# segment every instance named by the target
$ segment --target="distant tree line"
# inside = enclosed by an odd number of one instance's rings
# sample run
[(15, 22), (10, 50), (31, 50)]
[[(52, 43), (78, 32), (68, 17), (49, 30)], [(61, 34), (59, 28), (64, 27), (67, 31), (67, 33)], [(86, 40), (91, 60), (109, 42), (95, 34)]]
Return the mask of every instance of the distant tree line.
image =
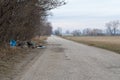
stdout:
[(58, 36), (62, 36), (62, 28), (59, 27), (52, 33)]
[(118, 20), (113, 20), (115, 21), (111, 21), (107, 23), (105, 23), (105, 26), (106, 30), (100, 29), (92, 29), (88, 28), (83, 30), (83, 34), (85, 35), (98, 36), (116, 36), (120, 35), (120, 21)]
[[(90, 29), (92, 28), (86, 28), (82, 30), (82, 31), (78, 29), (74, 30), (71, 32), (69, 30), (65, 30), (67, 31), (62, 35), (74, 36), (120, 36), (120, 21), (119, 20), (115, 20), (113, 21), (112, 21), (105, 23), (105, 28), (107, 29), (100, 29), (96, 28)], [(58, 32), (60, 36), (61, 35), (63, 34), (61, 33), (60, 32), (60, 28), (59, 28), (55, 30), (56, 35), (58, 35)]]
[(42, 35), (50, 35), (52, 32), (52, 27), (51, 23), (47, 21), (47, 17), (49, 14), (49, 12), (50, 10), (63, 5), (65, 4), (65, 1), (63, 0), (0, 0), (0, 43), (7, 42), (11, 39), (20, 40), (28, 40), (36, 36), (37, 35), (41, 36)]

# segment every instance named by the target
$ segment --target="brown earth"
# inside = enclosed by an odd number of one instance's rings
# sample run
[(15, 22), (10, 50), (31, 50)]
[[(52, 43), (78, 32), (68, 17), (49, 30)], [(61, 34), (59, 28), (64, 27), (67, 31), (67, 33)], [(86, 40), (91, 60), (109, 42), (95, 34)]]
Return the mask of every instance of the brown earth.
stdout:
[[(18, 48), (20, 47), (11, 48), (9, 47), (3, 48), (4, 47), (0, 48), (0, 80), (14, 80), (12, 79), (19, 75), (25, 70), (26, 70), (25, 67), (30, 65), (30, 64), (34, 62), (35, 59), (37, 59), (37, 57), (42, 55), (44, 51), (44, 49), (40, 49), (34, 48), (36, 49), (26, 48)], [(45, 37), (38, 38), (33, 40), (35, 40), (40, 44), (46, 45), (46, 43), (44, 41), (48, 38), (44, 36)]]
[(41, 50), (43, 49), (40, 49), (26, 50), (28, 49), (24, 50), (20, 53), (13, 56), (15, 57), (11, 57), (11, 59), (7, 60), (1, 60), (0, 63), (0, 80), (14, 80), (12, 79), (21, 74), (21, 72), (25, 70), (26, 66), (28, 66), (32, 63), (33, 63), (36, 58), (37, 60), (37, 57), (42, 55), (44, 50), (45, 49)]

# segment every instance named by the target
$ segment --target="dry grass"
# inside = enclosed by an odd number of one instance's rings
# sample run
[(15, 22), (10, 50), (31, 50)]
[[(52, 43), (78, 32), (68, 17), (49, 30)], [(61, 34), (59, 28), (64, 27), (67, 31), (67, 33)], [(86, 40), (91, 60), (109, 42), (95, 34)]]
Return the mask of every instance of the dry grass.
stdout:
[[(4, 47), (0, 47), (0, 79), (8, 77), (10, 77), (10, 75), (13, 71), (15, 66), (16, 66), (16, 63), (19, 63), (27, 57), (28, 54), (29, 56), (29, 52), (32, 50), (28, 49), (24, 48), (26, 49), (17, 48), (19, 47), (11, 48), (8, 46), (9, 47), (4, 48), (6, 47), (2, 48)], [(41, 44), (45, 44), (44, 40), (48, 39), (47, 38), (47, 36), (43, 36), (39, 38), (37, 38), (31, 39), (37, 43)]]
[(18, 48), (12, 48), (8, 47), (6, 48), (0, 48), (0, 78), (5, 77), (9, 77), (9, 73), (11, 73), (15, 65), (15, 63), (21, 62), (19, 61), (21, 60), (26, 56), (27, 52), (28, 51)]
[(97, 37), (94, 37), (84, 36), (82, 37), (64, 37), (64, 38), (75, 41), (81, 43), (88, 44), (86, 45), (94, 46), (106, 49), (119, 53), (120, 53), (120, 36), (105, 36), (99, 37), (101, 36)]
[(40, 36), (42, 37), (37, 37), (32, 39), (32, 41), (36, 42), (38, 44), (45, 44), (45, 40), (47, 40), (48, 36)]

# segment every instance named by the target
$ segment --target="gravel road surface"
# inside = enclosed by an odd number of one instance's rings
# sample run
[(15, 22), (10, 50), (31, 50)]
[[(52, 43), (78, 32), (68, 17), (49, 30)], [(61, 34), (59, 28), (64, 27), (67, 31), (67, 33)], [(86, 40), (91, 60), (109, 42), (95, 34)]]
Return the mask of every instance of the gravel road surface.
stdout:
[(55, 36), (52, 36), (47, 39), (48, 45), (43, 55), (38, 58), (32, 65), (28, 67), (26, 71), (19, 77), (19, 80), (120, 80), (120, 55), (113, 52), (102, 49), (97, 48), (89, 46), (88, 46), (71, 41), (60, 38)]

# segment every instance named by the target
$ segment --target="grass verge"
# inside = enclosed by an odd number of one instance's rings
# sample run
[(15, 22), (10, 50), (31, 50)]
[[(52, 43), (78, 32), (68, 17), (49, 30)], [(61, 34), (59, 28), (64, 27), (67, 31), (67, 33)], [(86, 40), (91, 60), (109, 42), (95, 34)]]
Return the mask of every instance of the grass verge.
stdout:
[[(0, 80), (13, 80), (12, 77), (13, 79), (12, 75), (18, 73), (16, 72), (18, 68), (15, 67), (18, 66), (16, 67), (22, 67), (23, 64), (24, 65), (25, 65), (25, 60), (27, 60), (29, 61), (26, 61), (26, 65), (27, 63), (28, 62), (33, 58), (35, 57), (35, 54), (37, 56), (39, 52), (36, 52), (36, 49), (34, 49), (35, 53), (31, 51), (34, 51), (28, 48), (26, 49), (18, 48), (20, 47), (10, 48), (9, 46), (5, 48), (1, 47), (0, 50)], [(47, 36), (43, 36), (37, 39), (33, 39), (37, 42), (35, 43), (44, 44), (46, 43), (44, 42), (47, 38)], [(22, 65), (20, 64), (21, 65), (19, 66), (19, 63), (21, 63), (22, 63)], [(30, 53), (31, 52), (33, 53)]]
[(105, 36), (103, 37), (63, 37), (63, 38), (77, 42), (85, 44), (91, 46), (93, 46), (105, 49), (116, 52), (116, 53), (120, 53), (120, 37), (119, 36), (113, 37), (115, 36), (109, 37), (110, 36)]
[(4, 79), (7, 80), (7, 78), (8, 78), (12, 77), (8, 74), (11, 74), (13, 72), (14, 66), (15, 66), (17, 62), (18, 63), (23, 59), (24, 59), (27, 54), (27, 51), (25, 49), (15, 48), (11, 48), (7, 47), (9, 48), (4, 49), (6, 48), (0, 48), (0, 78), (4, 80)]

